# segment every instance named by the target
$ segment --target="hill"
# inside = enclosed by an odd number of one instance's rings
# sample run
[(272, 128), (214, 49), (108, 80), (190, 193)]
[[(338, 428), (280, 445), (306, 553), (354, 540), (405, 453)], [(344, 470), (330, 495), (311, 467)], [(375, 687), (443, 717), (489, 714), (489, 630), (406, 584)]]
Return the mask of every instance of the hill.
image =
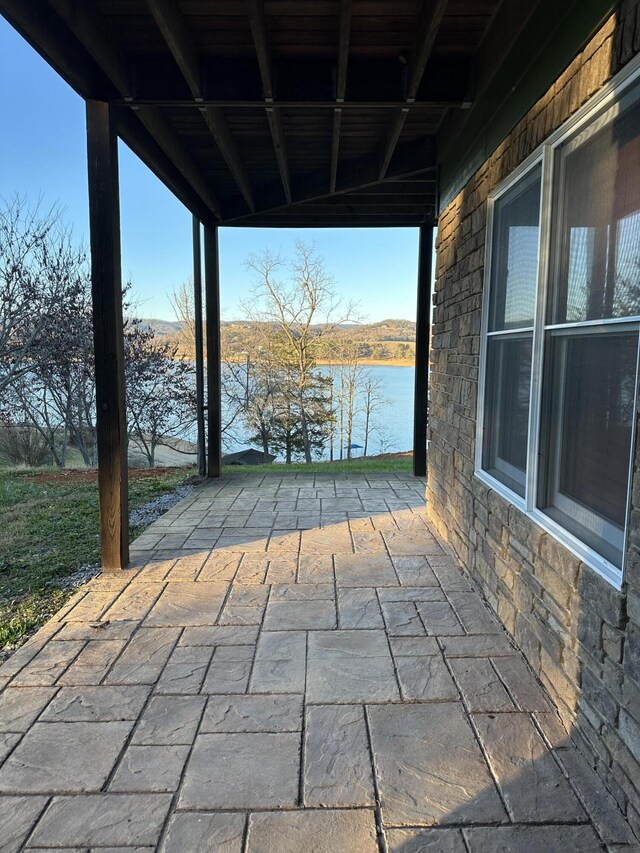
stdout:
[[(386, 319), (375, 323), (353, 324), (343, 324), (334, 333), (336, 338), (343, 341), (357, 343), (360, 358), (370, 363), (412, 363), (415, 351), (415, 322), (401, 319)], [(251, 327), (255, 325), (252, 321), (223, 321), (221, 325), (223, 348), (226, 357), (232, 360), (240, 359), (245, 355), (247, 335), (251, 335)], [(143, 318), (142, 323), (151, 329), (159, 336), (176, 338), (182, 337), (181, 350), (184, 350), (184, 337), (180, 336), (181, 326), (180, 322)], [(319, 332), (322, 327), (319, 325), (312, 328)], [(188, 356), (193, 354), (184, 352)]]
[(157, 336), (174, 336), (178, 334), (182, 325), (179, 321), (168, 321), (160, 319), (150, 318), (144, 318), (140, 321), (144, 326), (152, 330)]

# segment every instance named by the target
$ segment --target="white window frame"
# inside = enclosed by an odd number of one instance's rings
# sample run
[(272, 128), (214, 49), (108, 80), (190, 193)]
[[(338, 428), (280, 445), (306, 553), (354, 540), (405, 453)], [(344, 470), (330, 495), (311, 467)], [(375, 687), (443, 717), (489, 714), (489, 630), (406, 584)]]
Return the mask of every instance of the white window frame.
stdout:
[[(587, 136), (614, 120), (615, 116), (632, 104), (640, 103), (640, 55), (634, 58), (622, 71), (606, 84), (573, 116), (552, 134), (488, 196), (483, 301), (480, 340), (480, 364), (478, 390), (475, 453), (475, 476), (528, 516), (615, 587), (619, 590), (623, 583), (629, 520), (629, 510), (632, 481), (636, 418), (633, 419), (626, 507), (626, 519), (623, 534), (622, 563), (620, 568), (571, 533), (537, 506), (539, 474), (538, 465), (541, 430), (542, 380), (544, 373), (544, 349), (547, 335), (555, 329), (579, 331), (581, 327), (622, 325), (637, 332), (640, 328), (640, 315), (614, 319), (548, 325), (546, 313), (549, 284), (553, 261), (551, 243), (555, 185), (554, 172), (558, 159), (558, 149), (570, 142), (572, 149)], [(496, 202), (540, 163), (542, 169), (541, 184), (538, 264), (532, 350), (531, 386), (528, 429), (525, 497), (523, 498), (483, 468), (483, 457), (488, 339), (501, 332), (489, 332), (492, 261), (491, 257), (494, 234), (494, 210)], [(637, 407), (639, 374), (637, 360), (635, 398)], [(640, 361), (640, 332), (638, 357)]]

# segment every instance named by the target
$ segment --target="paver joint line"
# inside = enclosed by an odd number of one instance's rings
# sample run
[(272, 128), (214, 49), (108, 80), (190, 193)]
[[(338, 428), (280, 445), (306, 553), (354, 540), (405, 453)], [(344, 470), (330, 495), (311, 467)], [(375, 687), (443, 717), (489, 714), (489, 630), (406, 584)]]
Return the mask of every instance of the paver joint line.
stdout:
[(321, 853), (410, 853), (414, 850), (471, 853), (493, 849), (599, 849), (605, 844), (631, 853), (635, 842), (628, 825), (594, 780), (561, 725), (546, 694), (507, 635), (428, 524), (424, 513), (423, 482), (404, 475), (240, 475), (205, 485), (154, 523), (131, 547), (135, 570), (96, 578), (0, 669), (0, 820), (3, 850), (142, 848), (168, 853), (187, 850), (251, 853), (315, 851)]

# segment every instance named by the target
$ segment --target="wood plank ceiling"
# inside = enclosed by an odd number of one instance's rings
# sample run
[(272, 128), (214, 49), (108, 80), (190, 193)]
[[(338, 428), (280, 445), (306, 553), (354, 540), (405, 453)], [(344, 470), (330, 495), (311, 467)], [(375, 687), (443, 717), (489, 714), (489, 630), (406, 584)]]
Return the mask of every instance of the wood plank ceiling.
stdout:
[(202, 221), (235, 226), (412, 226), (433, 222), (436, 202), (436, 135), (445, 117), (468, 107), (474, 96), (473, 63), (501, 0), (148, 0), (0, 0), (0, 10), (83, 97), (110, 101), (117, 105), (120, 135)]

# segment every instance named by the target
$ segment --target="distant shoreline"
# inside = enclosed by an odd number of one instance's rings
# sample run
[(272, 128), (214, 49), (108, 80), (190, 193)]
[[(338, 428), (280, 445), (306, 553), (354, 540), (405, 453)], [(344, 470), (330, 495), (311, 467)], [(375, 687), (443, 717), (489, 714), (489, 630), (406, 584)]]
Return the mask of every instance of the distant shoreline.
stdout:
[[(357, 365), (370, 366), (406, 367), (413, 367), (415, 364), (414, 359), (392, 359), (380, 360), (364, 358), (360, 358)], [(340, 362), (327, 360), (319, 360), (315, 363), (319, 366), (340, 366)]]
[[(359, 366), (377, 366), (400, 367), (413, 367), (415, 364), (414, 359), (390, 359), (380, 360), (368, 358), (359, 358), (357, 362)], [(314, 362), (318, 366), (340, 366), (341, 362), (337, 361), (319, 359)], [(239, 358), (227, 359), (227, 361), (235, 363), (243, 363), (245, 359)]]

